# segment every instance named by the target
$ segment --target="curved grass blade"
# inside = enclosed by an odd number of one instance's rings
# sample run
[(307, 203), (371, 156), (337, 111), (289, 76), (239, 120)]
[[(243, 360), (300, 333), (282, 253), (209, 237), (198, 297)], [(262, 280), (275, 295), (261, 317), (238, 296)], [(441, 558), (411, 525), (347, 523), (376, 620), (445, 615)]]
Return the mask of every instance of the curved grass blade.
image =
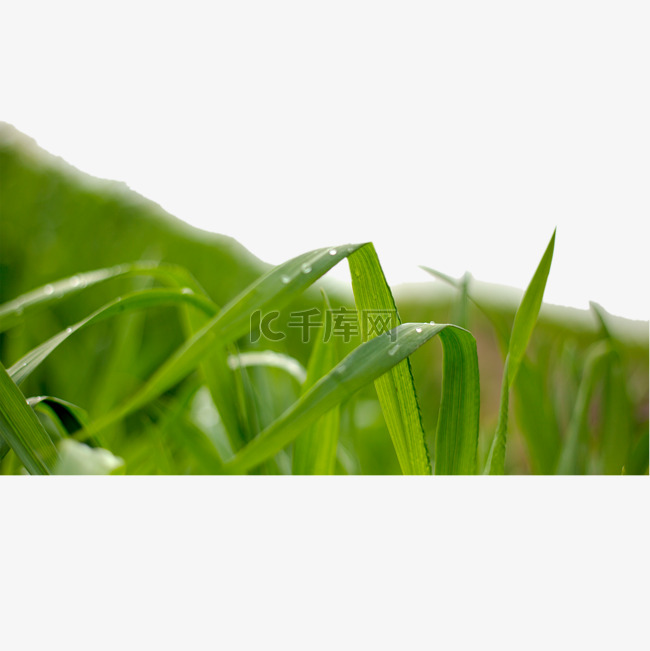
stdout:
[[(384, 417), (392, 439), (403, 474), (431, 474), (431, 470), (410, 363), (408, 359), (404, 361), (376, 380), (375, 386)], [(386, 280), (373, 245), (370, 243), (356, 251), (349, 259), (353, 290), (361, 328), (362, 341), (369, 341), (380, 334), (398, 326), (401, 322), (392, 294)]]
[(88, 416), (84, 409), (65, 400), (50, 396), (28, 397), (27, 402), (32, 408), (36, 410), (41, 406), (46, 406), (58, 419), (69, 435), (82, 428), (88, 423)]
[(274, 268), (261, 277), (227, 305), (169, 358), (152, 376), (137, 394), (130, 400), (90, 425), (89, 430), (83, 435), (87, 436), (108, 426), (143, 406), (176, 384), (198, 366), (209, 351), (218, 346), (226, 346), (249, 331), (251, 315), (256, 312), (284, 307), (335, 265), (363, 245), (359, 244), (335, 248), (323, 248), (301, 255)]
[(498, 424), (488, 458), (486, 469), (491, 474), (503, 474), (505, 469), (505, 456), (509, 403), (509, 391), (516, 377), (527, 347), (540, 310), (553, 256), (556, 233), (555, 229), (551, 239), (532, 279), (525, 292), (514, 319), (504, 368)]
[[(445, 412), (439, 425), (443, 438), (450, 441), (456, 436), (459, 440), (458, 446), (454, 446), (458, 466), (462, 463), (469, 465), (472, 454), (466, 447), (473, 448), (475, 454), (478, 435), (478, 362), (474, 346), (458, 346), (457, 339), (474, 339), (470, 333), (455, 326), (420, 323), (400, 325), (388, 332), (370, 339), (355, 349), (331, 371), (314, 385), (280, 417), (225, 465), (224, 470), (230, 473), (243, 473), (257, 466), (281, 450), (324, 414), (361, 388), (379, 377), (401, 362), (427, 341), (440, 333), (443, 346), (452, 348), (451, 358), (455, 352), (467, 351), (471, 359), (467, 364), (473, 369), (469, 384), (460, 391), (451, 391), (460, 388), (456, 378), (451, 378), (441, 404), (441, 413)], [(472, 414), (466, 420), (465, 414)]]
[(12, 449), (30, 474), (52, 474), (59, 457), (58, 452), (52, 441), (18, 387), (9, 375), (4, 367), (0, 363), (0, 436)]
[[(295, 440), (293, 452), (292, 469), (293, 474), (306, 475), (334, 475), (340, 426), (340, 409), (337, 405), (323, 415)], [(338, 359), (337, 349), (333, 338), (325, 339), (325, 323), (322, 324), (313, 346), (303, 387), (303, 395), (319, 380), (332, 370)], [(323, 291), (323, 311), (325, 315), (331, 313), (331, 307), (327, 295)]]
[(141, 262), (130, 264), (124, 264), (77, 274), (45, 285), (30, 291), (12, 300), (0, 305), (0, 333), (19, 324), (25, 316), (36, 312), (52, 304), (93, 286), (114, 278), (144, 275), (152, 276), (184, 286), (191, 281), (191, 276), (181, 267), (175, 265), (163, 264), (152, 262)]
[(18, 384), (25, 380), (53, 351), (77, 331), (90, 325), (120, 313), (157, 306), (180, 304), (191, 304), (203, 310), (209, 314), (213, 314), (214, 308), (211, 302), (198, 295), (177, 290), (151, 289), (127, 295), (123, 298), (119, 298), (104, 306), (89, 316), (51, 338), (30, 351), (14, 364), (8, 371), (12, 379)]
[(40, 396), (28, 398), (27, 402), (37, 414), (41, 418), (45, 419), (44, 425), (53, 440), (57, 442), (78, 431), (87, 425), (88, 421), (87, 415), (83, 409), (67, 401), (58, 398), (47, 396)]
[(307, 380), (307, 372), (300, 362), (294, 358), (288, 355), (269, 350), (264, 351), (244, 352), (228, 356), (228, 365), (232, 370), (254, 366), (260, 366), (276, 368), (283, 370), (295, 380), (300, 386)]

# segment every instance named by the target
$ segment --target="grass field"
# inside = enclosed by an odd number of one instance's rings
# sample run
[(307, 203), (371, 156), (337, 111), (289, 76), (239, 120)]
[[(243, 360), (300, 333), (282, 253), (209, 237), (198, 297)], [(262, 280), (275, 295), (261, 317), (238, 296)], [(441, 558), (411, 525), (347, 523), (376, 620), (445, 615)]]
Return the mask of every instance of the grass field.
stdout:
[[(229, 238), (193, 230), (120, 185), (91, 179), (45, 153), (9, 126), (0, 127), (0, 227), (0, 471), (4, 474), (571, 474), (648, 474), (648, 324), (614, 317), (598, 304), (588, 312), (543, 305), (544, 288), (552, 266), (556, 234), (539, 244), (539, 259), (530, 261), (530, 283), (523, 295), (487, 287), (468, 276), (456, 280), (433, 268), (436, 261), (422, 259), (424, 283), (392, 292), (372, 243), (336, 243), (270, 268)], [(350, 287), (326, 282), (325, 274), (336, 264), (350, 265)]]

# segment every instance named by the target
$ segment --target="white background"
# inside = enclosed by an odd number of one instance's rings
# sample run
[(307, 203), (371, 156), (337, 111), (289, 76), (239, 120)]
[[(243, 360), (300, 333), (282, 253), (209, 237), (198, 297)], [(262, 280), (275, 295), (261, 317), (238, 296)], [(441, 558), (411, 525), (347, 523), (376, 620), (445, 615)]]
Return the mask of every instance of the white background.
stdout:
[[(234, 236), (262, 258), (275, 263), (312, 247), (373, 239), (392, 283), (427, 278), (416, 266), (424, 263), (456, 276), (469, 269), (478, 279), (525, 287), (556, 224), (559, 236), (546, 299), (584, 307), (591, 298), (623, 316), (648, 319), (645, 223), (648, 215), (649, 133), (647, 3), (352, 2), (28, 2), (3, 2), (0, 17), (0, 116), (85, 172), (125, 182), (186, 221)], [(647, 478), (510, 478), (469, 479), (141, 478), (31, 480), (3, 478), (0, 550), (6, 566), (0, 586), (1, 644), (16, 650), (48, 646), (73, 649), (214, 648), (352, 649), (487, 648), (514, 649), (647, 648), (648, 578)]]
[[(374, 240), (390, 283), (428, 280), (419, 263), (457, 276), (468, 270), (479, 279), (525, 288), (556, 225), (558, 230), (555, 258), (545, 299), (584, 308), (593, 299), (615, 314), (649, 319), (645, 227), (650, 209), (648, 182), (650, 175), (649, 22), (646, 2), (351, 2), (64, 2), (21, 2), (3, 3), (0, 31), (2, 70), (0, 117), (34, 137), (42, 146), (93, 175), (124, 181), (180, 218), (203, 228), (234, 236), (260, 257), (275, 264), (313, 247)], [(333, 273), (347, 277), (346, 264)]]

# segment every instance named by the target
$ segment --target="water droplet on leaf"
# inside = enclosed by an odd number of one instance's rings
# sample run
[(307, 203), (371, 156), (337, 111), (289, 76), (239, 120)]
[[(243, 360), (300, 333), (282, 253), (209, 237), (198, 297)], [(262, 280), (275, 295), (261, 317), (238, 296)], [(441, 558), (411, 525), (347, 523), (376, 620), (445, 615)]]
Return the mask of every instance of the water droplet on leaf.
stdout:
[(50, 284), (49, 284), (45, 286), (43, 291), (48, 296), (53, 294), (54, 292), (54, 287)]

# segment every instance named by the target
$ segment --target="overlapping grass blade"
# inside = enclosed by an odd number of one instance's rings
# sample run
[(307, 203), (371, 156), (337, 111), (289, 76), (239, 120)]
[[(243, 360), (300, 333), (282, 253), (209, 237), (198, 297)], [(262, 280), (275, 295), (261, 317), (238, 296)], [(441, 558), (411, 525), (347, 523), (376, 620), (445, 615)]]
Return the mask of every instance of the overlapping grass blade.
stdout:
[[(403, 474), (430, 474), (431, 470), (410, 363), (407, 358), (388, 373), (379, 377), (374, 383), (378, 397), (397, 455)], [(394, 328), (400, 324), (400, 318), (391, 292), (384, 275), (373, 245), (368, 243), (349, 257), (349, 261), (354, 295), (359, 317), (362, 340), (369, 341), (383, 331)]]
[[(334, 473), (336, 462), (337, 446), (340, 427), (340, 407), (336, 405), (322, 416), (295, 440), (293, 452), (293, 474), (308, 475), (329, 475)], [(330, 337), (326, 342), (325, 337), (326, 324), (323, 323), (314, 343), (303, 385), (303, 395), (319, 380), (332, 370), (338, 359), (337, 349), (335, 340)], [(323, 312), (326, 316), (332, 311), (327, 295), (323, 292)]]
[(85, 411), (80, 407), (62, 399), (50, 396), (40, 396), (28, 398), (27, 402), (37, 413), (41, 413), (45, 416), (53, 423), (57, 430), (60, 438), (63, 438), (85, 427), (88, 423), (88, 417)]
[(59, 346), (77, 331), (88, 326), (120, 313), (160, 306), (183, 304), (191, 304), (209, 314), (214, 314), (214, 308), (210, 301), (192, 292), (187, 293), (180, 290), (150, 289), (121, 297), (104, 306), (89, 316), (66, 329), (30, 351), (9, 368), (9, 374), (18, 385), (23, 381)]
[(227, 305), (169, 358), (153, 375), (133, 398), (103, 418), (90, 425), (90, 430), (98, 431), (143, 406), (177, 383), (198, 366), (206, 355), (215, 347), (226, 346), (249, 331), (251, 317), (255, 312), (281, 308), (297, 297), (308, 287), (335, 265), (363, 245), (347, 245), (339, 248), (322, 248), (296, 257), (272, 269), (256, 281)]
[(5, 303), (0, 306), (0, 333), (19, 324), (27, 316), (63, 299), (89, 288), (114, 278), (147, 275), (178, 283), (189, 279), (189, 274), (182, 268), (175, 265), (163, 264), (152, 262), (140, 262), (131, 264), (123, 264), (81, 273), (41, 286)]
[(2, 364), (0, 364), (0, 436), (12, 449), (30, 474), (51, 474), (58, 460), (59, 455), (57, 449), (18, 387), (11, 378)]
[[(355, 349), (331, 371), (314, 385), (277, 420), (225, 465), (225, 471), (232, 473), (243, 473), (255, 467), (281, 450), (325, 413), (364, 386), (375, 380), (405, 359), (424, 343), (436, 335), (444, 333), (448, 336), (441, 337), (444, 348), (450, 348), (450, 357), (467, 353), (470, 358), (466, 365), (472, 367), (476, 380), (474, 387), (478, 390), (478, 365), (475, 351), (470, 344), (459, 344), (458, 340), (474, 340), (470, 333), (455, 326), (414, 323), (401, 325), (388, 332), (370, 339)], [(476, 442), (478, 434), (478, 394), (472, 390), (468, 392), (466, 383), (461, 391), (453, 392), (459, 385), (456, 378), (451, 378), (448, 384), (448, 390), (443, 392), (441, 411), (446, 413), (439, 427), (445, 430), (445, 438), (451, 441), (456, 435), (463, 441), (472, 439)], [(456, 450), (456, 468), (468, 465), (471, 454)], [(473, 422), (464, 424), (463, 412), (472, 414)], [(460, 432), (456, 429), (468, 425), (471, 433)]]
[(488, 459), (488, 465), (486, 469), (491, 474), (503, 474), (505, 467), (505, 456), (509, 403), (509, 391), (513, 384), (516, 377), (527, 347), (540, 310), (553, 256), (556, 232), (554, 231), (550, 241), (533, 277), (525, 292), (514, 319), (503, 373), (501, 397), (497, 427)]

